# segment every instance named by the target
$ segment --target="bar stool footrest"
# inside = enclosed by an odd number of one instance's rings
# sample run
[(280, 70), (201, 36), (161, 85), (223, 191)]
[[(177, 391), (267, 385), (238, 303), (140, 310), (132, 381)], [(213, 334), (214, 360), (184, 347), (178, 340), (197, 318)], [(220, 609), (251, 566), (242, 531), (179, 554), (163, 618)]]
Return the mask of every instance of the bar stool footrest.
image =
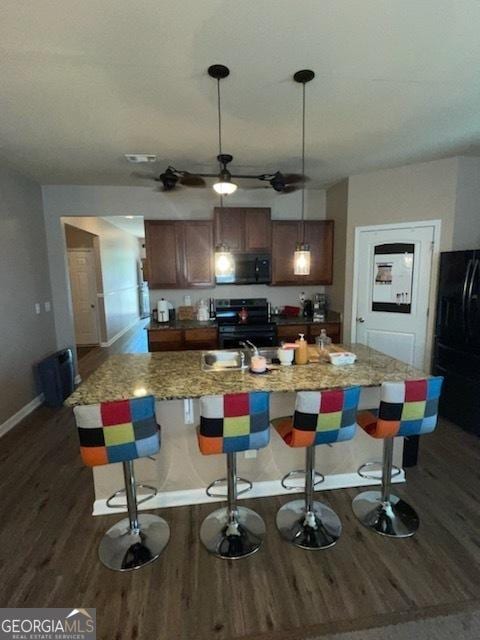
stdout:
[[(209, 497), (217, 498), (227, 498), (227, 478), (222, 478), (213, 481), (206, 489), (206, 492)], [(235, 495), (239, 496), (248, 492), (252, 490), (253, 486), (253, 483), (247, 479), (236, 476), (237, 490)], [(224, 492), (221, 491), (215, 492), (211, 490), (220, 485), (226, 487)], [(242, 489), (238, 489), (238, 483), (246, 484), (246, 487)]]
[[(382, 462), (373, 461), (365, 463), (358, 468), (357, 472), (361, 477), (366, 479), (373, 480), (381, 481), (383, 472), (383, 466)], [(401, 474), (402, 469), (395, 465), (392, 465), (392, 469), (391, 480)], [(378, 475), (374, 475), (367, 471), (373, 467), (378, 467)]]
[[(125, 487), (113, 493), (106, 501), (106, 507), (114, 509), (123, 508), (127, 508), (126, 493)], [(139, 483), (135, 483), (136, 489), (147, 489), (152, 492), (139, 499), (137, 497), (137, 506), (142, 504), (146, 502), (156, 496), (158, 492), (157, 488), (150, 485)], [(125, 501), (113, 504), (112, 501), (122, 496), (125, 496)]]
[[(282, 487), (288, 490), (303, 489), (305, 485), (305, 482), (303, 485), (293, 484), (289, 485), (287, 484), (288, 480), (293, 480), (295, 477), (300, 478), (305, 478), (306, 474), (306, 470), (294, 470), (289, 472), (281, 479), (281, 483)], [(315, 478), (314, 487), (324, 482), (325, 478), (323, 474), (322, 474), (315, 470)]]

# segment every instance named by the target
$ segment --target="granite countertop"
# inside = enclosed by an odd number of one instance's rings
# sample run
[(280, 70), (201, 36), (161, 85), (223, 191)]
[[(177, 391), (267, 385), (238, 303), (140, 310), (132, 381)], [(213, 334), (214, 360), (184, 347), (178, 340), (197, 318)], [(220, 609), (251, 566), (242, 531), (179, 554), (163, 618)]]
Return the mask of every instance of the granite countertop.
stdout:
[(205, 372), (201, 370), (201, 351), (184, 351), (113, 355), (83, 383), (77, 389), (66, 401), (66, 405), (92, 404), (150, 394), (161, 400), (196, 398), (204, 395), (254, 391), (289, 392), (304, 390), (318, 390), (355, 385), (366, 386), (378, 386), (385, 381), (398, 381), (423, 377), (422, 372), (386, 355), (359, 344), (346, 347), (357, 354), (358, 360), (354, 365), (336, 366), (326, 363), (318, 363), (299, 366), (281, 367), (263, 375), (254, 375), (247, 371)]
[[(146, 330), (161, 330), (199, 328), (215, 328), (218, 326), (216, 320), (212, 320), (201, 322), (197, 320), (180, 320), (176, 319), (166, 323), (160, 323), (152, 321), (146, 326)], [(293, 317), (279, 316), (272, 316), (271, 321), (278, 325), (318, 324), (327, 323), (341, 323), (341, 318), (340, 313), (335, 311), (328, 311), (326, 317), (325, 321), (315, 323), (311, 317), (307, 318), (302, 316)]]

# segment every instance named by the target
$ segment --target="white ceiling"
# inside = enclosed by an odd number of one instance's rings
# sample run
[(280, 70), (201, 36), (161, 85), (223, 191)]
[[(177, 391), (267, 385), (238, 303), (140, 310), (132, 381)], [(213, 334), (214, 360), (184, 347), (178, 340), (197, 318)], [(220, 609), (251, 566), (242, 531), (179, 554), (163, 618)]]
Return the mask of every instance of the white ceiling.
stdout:
[(131, 178), (132, 167), (123, 158), (124, 152), (150, 152), (159, 155), (159, 169), (170, 162), (181, 168), (214, 170), (217, 147), (215, 83), (205, 72), (212, 62), (230, 65), (232, 75), (223, 83), (224, 125), (224, 151), (235, 155), (234, 170), (299, 170), (301, 87), (291, 81), (291, 74), (301, 68), (312, 68), (318, 75), (308, 87), (307, 168), (315, 187), (353, 173), (465, 151), (475, 154), (480, 144), (480, 2), (476, 0), (246, 0), (185, 0), (176, 3), (157, 0), (2, 0), (0, 19), (0, 156), (43, 183), (140, 184)]
[(145, 238), (145, 233), (144, 220), (143, 216), (111, 216), (105, 217), (104, 215), (103, 219), (113, 225), (139, 238)]

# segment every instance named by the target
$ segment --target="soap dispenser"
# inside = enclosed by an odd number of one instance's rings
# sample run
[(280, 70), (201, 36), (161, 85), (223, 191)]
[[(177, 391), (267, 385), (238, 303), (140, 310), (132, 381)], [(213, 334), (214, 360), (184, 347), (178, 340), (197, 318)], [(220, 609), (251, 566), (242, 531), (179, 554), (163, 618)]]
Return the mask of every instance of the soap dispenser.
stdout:
[(295, 364), (299, 365), (303, 365), (308, 363), (308, 349), (306, 340), (304, 338), (304, 334), (300, 333), (299, 337), (296, 341), (297, 348), (295, 350)]

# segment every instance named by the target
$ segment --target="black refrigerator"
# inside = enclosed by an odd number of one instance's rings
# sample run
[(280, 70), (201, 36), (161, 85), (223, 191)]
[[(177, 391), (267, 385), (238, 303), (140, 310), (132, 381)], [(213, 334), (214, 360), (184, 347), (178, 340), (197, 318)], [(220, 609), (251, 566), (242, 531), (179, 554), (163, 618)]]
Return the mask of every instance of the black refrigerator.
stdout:
[(434, 375), (442, 375), (445, 379), (440, 402), (440, 414), (465, 429), (480, 435), (480, 249), (476, 250), (445, 252), (441, 254), (435, 335), (433, 369)]

